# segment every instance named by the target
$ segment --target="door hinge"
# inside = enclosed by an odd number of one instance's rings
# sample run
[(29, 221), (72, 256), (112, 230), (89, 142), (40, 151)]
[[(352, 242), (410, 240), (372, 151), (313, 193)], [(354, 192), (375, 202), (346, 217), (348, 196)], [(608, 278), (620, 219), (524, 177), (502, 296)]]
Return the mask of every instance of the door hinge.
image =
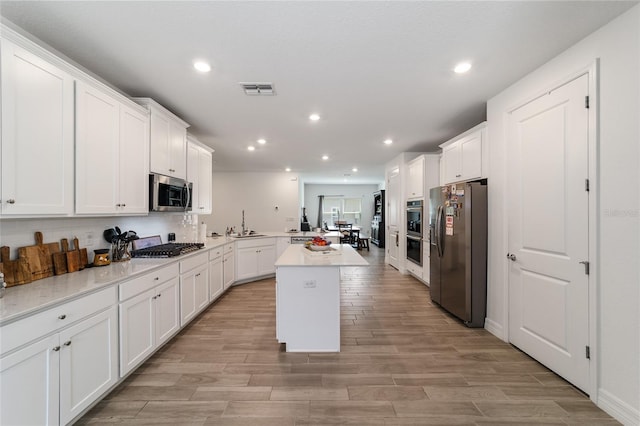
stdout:
[(590, 359), (590, 346), (586, 346), (585, 349), (585, 353), (586, 359)]
[(584, 266), (585, 270), (585, 274), (588, 275), (589, 275), (590, 271), (590, 262), (588, 261), (582, 261), (578, 263), (585, 265)]
[(589, 192), (590, 190), (590, 183), (589, 179), (585, 179), (585, 191)]
[(589, 95), (585, 96), (585, 108), (588, 109), (590, 108), (589, 100), (589, 96), (587, 96)]

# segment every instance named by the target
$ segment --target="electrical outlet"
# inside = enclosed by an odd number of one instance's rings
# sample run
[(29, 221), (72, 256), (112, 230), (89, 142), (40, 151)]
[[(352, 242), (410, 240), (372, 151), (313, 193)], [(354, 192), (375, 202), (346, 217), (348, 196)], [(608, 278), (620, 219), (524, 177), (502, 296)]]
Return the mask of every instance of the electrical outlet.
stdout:
[(85, 241), (84, 242), (84, 246), (93, 246), (95, 243), (95, 234), (92, 232), (87, 232), (84, 237)]

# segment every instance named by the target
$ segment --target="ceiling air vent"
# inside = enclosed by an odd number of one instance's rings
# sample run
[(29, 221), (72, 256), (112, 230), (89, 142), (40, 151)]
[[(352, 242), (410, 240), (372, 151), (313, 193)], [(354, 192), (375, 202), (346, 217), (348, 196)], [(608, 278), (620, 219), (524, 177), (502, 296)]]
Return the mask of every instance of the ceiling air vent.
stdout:
[(246, 95), (253, 96), (272, 96), (276, 94), (273, 83), (266, 82), (254, 83), (246, 83), (242, 82), (240, 83)]

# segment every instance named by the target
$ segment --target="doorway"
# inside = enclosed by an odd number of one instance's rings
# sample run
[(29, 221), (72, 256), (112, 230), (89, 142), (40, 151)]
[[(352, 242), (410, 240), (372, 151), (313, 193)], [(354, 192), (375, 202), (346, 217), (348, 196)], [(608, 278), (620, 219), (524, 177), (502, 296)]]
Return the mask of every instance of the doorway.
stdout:
[(516, 346), (585, 392), (590, 391), (590, 339), (589, 278), (590, 240), (589, 160), (590, 146), (589, 142), (590, 118), (588, 101), (590, 86), (589, 73), (584, 73), (570, 81), (515, 109), (509, 114), (507, 135), (508, 145), (508, 163), (507, 172), (509, 197), (508, 216), (509, 341)]

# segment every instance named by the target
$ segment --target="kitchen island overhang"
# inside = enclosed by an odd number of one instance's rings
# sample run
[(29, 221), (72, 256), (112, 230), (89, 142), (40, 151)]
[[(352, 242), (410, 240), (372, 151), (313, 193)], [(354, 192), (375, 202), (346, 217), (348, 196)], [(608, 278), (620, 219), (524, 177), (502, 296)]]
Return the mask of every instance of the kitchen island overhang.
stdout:
[(301, 245), (290, 245), (276, 261), (276, 337), (279, 343), (286, 343), (286, 352), (340, 352), (340, 268), (345, 267), (355, 267), (366, 266), (370, 264), (348, 244), (330, 246), (331, 250), (327, 252), (313, 252)]

